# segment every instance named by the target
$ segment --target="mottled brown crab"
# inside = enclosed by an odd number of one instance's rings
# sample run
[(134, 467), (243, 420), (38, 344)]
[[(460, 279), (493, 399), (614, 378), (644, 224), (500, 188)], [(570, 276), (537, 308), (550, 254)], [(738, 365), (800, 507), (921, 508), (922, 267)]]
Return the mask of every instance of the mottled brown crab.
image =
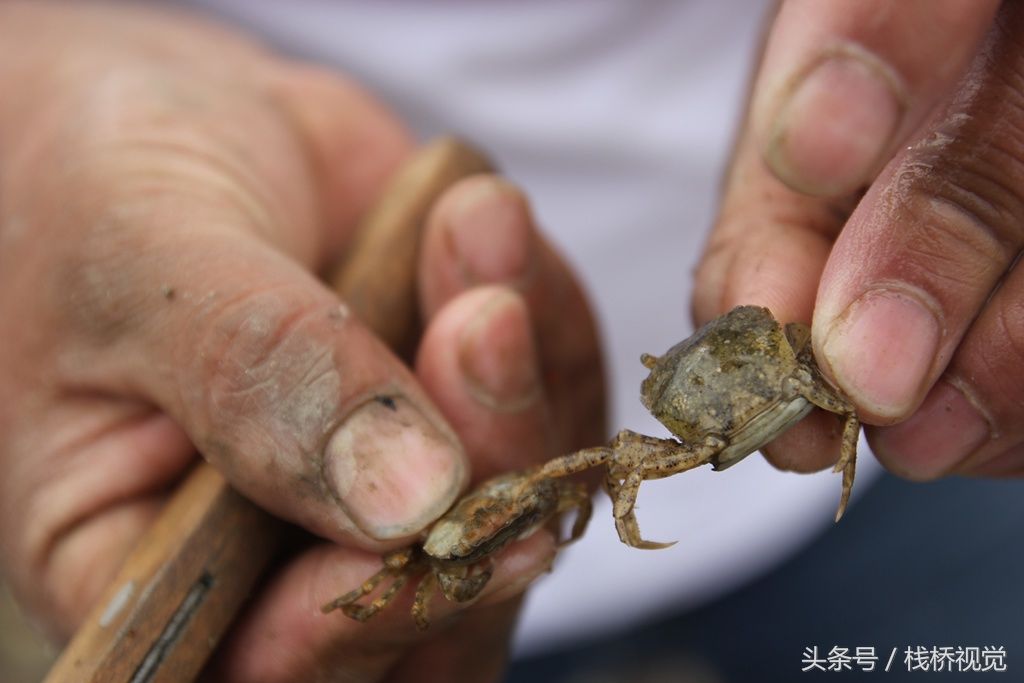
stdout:
[(625, 430), (618, 433), (608, 447), (588, 449), (555, 459), (544, 468), (552, 476), (606, 464), (606, 487), (612, 500), (616, 528), (622, 542), (633, 547), (652, 549), (673, 545), (642, 540), (633, 508), (641, 482), (665, 477), (710, 463), (715, 470), (724, 470), (771, 441), (808, 414), (816, 406), (839, 415), (843, 422), (841, 450), (834, 472), (843, 471), (842, 495), (836, 516), (837, 522), (846, 508), (854, 480), (859, 423), (853, 404), (823, 378), (814, 360), (810, 346), (810, 331), (804, 324), (790, 323), (783, 329), (766, 307), (741, 306), (710, 322), (660, 357), (645, 354), (641, 360), (651, 372), (641, 385), (641, 402), (680, 440), (656, 438)]
[[(577, 539), (583, 534), (591, 514), (591, 500), (584, 484), (548, 476), (542, 468), (534, 468), (527, 471), (508, 473), (490, 479), (462, 498), (429, 528), (422, 542), (387, 554), (383, 557), (384, 567), (356, 589), (323, 606), (322, 611), (326, 613), (340, 608), (346, 615), (360, 621), (367, 621), (389, 604), (412, 576), (423, 576), (416, 590), (411, 612), (417, 628), (423, 630), (429, 627), (428, 604), (438, 585), (446, 598), (454, 602), (467, 602), (477, 597), (491, 577), (493, 556), (514, 540), (528, 536), (551, 519), (573, 508), (577, 512), (569, 538), (558, 545), (564, 545)], [(391, 585), (378, 597), (364, 605), (357, 601), (371, 593), (387, 578), (393, 579)]]
[(835, 518), (838, 522), (846, 508), (854, 481), (859, 423), (853, 404), (822, 376), (813, 357), (808, 326), (793, 322), (781, 327), (767, 308), (743, 305), (710, 322), (660, 357), (642, 356), (642, 362), (651, 371), (641, 388), (641, 401), (680, 441), (653, 438), (623, 432), (613, 446), (617, 452), (608, 469), (607, 484), (614, 503), (617, 528), (623, 541), (639, 547), (659, 547), (663, 545), (641, 540), (633, 509), (640, 481), (667, 476), (709, 462), (715, 470), (724, 470), (768, 443), (806, 416), (815, 406), (836, 414), (843, 420), (840, 454), (833, 471), (843, 473), (842, 494)]

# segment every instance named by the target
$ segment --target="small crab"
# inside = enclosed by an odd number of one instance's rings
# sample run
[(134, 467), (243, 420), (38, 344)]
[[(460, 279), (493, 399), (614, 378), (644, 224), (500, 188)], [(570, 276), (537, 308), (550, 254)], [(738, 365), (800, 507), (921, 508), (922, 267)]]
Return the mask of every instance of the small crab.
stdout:
[(842, 494), (835, 521), (843, 515), (854, 481), (859, 423), (853, 404), (823, 378), (811, 354), (809, 329), (804, 325), (790, 322), (783, 329), (766, 308), (743, 305), (710, 322), (659, 358), (644, 353), (641, 360), (650, 371), (641, 388), (641, 402), (680, 440), (656, 438), (623, 429), (608, 446), (582, 450), (547, 463), (545, 473), (552, 476), (606, 464), (606, 487), (613, 502), (613, 513), (621, 542), (634, 547), (653, 549), (671, 545), (642, 539), (633, 508), (641, 482), (661, 478), (709, 463), (717, 470), (725, 469), (768, 443), (807, 415), (816, 406), (840, 416), (843, 421), (841, 452), (833, 472), (843, 471)]
[[(578, 539), (584, 532), (591, 514), (591, 498), (584, 484), (547, 476), (540, 467), (524, 471), (507, 473), (488, 480), (462, 498), (429, 528), (423, 542), (388, 553), (383, 557), (384, 567), (357, 588), (323, 606), (322, 611), (326, 613), (339, 608), (348, 616), (359, 621), (367, 621), (390, 603), (412, 576), (423, 576), (416, 590), (411, 612), (417, 628), (423, 630), (429, 627), (427, 606), (438, 584), (446, 598), (454, 602), (467, 602), (477, 597), (491, 577), (493, 556), (512, 541), (528, 536), (555, 516), (575, 508), (576, 515), (570, 535), (559, 547)], [(356, 602), (372, 592), (385, 578), (392, 578), (392, 583), (380, 596), (365, 605)]]

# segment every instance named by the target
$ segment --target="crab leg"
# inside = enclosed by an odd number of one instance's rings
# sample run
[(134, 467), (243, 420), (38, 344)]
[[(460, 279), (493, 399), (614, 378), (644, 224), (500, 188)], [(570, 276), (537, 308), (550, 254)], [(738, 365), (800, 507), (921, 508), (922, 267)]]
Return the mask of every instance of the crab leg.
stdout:
[(632, 547), (643, 549), (659, 549), (669, 547), (676, 542), (656, 542), (643, 539), (640, 535), (638, 524), (635, 515), (635, 503), (640, 484), (644, 481), (643, 470), (638, 468), (630, 471), (621, 484), (615, 482), (615, 493), (613, 499), (613, 515), (618, 533), (621, 541)]
[(432, 571), (425, 575), (416, 590), (413, 604), (411, 608), (411, 612), (416, 628), (421, 631), (429, 629), (428, 604), (436, 589), (436, 577)]
[[(384, 557), (384, 566), (377, 572), (366, 580), (357, 588), (335, 599), (321, 607), (322, 613), (328, 613), (341, 607), (345, 614), (364, 622), (389, 603), (408, 578), (406, 571), (413, 558), (413, 548), (406, 548), (390, 553)], [(387, 577), (395, 577), (395, 581), (384, 594), (372, 602), (369, 607), (354, 605), (356, 601), (369, 594)], [(356, 612), (365, 616), (355, 616)]]
[(360, 586), (322, 606), (320, 610), (324, 613), (328, 613), (354, 602), (373, 591), (380, 582), (385, 578), (393, 575), (392, 570), (386, 566), (380, 570), (368, 579)]
[(571, 483), (564, 486), (561, 491), (559, 503), (556, 514), (561, 514), (575, 507), (576, 514), (569, 538), (563, 541), (559, 541), (557, 545), (559, 548), (569, 544), (581, 537), (589, 522), (592, 512), (592, 504), (591, 497), (583, 484)]
[(573, 474), (607, 463), (616, 457), (616, 451), (611, 447), (594, 447), (581, 450), (554, 458), (540, 467), (535, 476), (556, 478)]
[(621, 517), (614, 514), (615, 504), (621, 500), (622, 485), (618, 478), (613, 475), (610, 467), (606, 472), (604, 483), (606, 491), (613, 502), (613, 516), (620, 541), (632, 547), (640, 547), (644, 549), (656, 549), (672, 545), (646, 541), (642, 538), (634, 511), (632, 507)]
[(799, 384), (798, 390), (801, 396), (816, 406), (839, 415), (844, 420), (840, 456), (832, 470), (836, 472), (843, 471), (843, 477), (841, 498), (835, 519), (837, 523), (844, 514), (852, 490), (856, 467), (856, 454), (860, 424), (853, 405), (842, 397), (823, 390), (812, 381), (805, 383), (794, 377)]
[(491, 578), (493, 571), (493, 558), (489, 556), (472, 565), (464, 565), (448, 570), (436, 571), (435, 576), (441, 588), (443, 594), (449, 601), (460, 603), (471, 601), (478, 596)]
[(855, 476), (856, 464), (856, 451), (860, 427), (859, 421), (855, 414), (848, 414), (845, 419), (842, 438), (841, 455), (835, 466), (834, 471), (843, 471), (841, 499), (835, 517), (836, 523), (840, 520), (844, 513), (850, 497)]
[(620, 540), (630, 546), (643, 549), (656, 549), (668, 547), (674, 544), (643, 540), (640, 534), (634, 508), (640, 484), (645, 480), (662, 478), (697, 467), (708, 462), (710, 457), (721, 450), (721, 439), (709, 437), (707, 443), (699, 445), (686, 444), (670, 439), (663, 439), (623, 430), (615, 438), (611, 444), (616, 456), (609, 464), (605, 483), (613, 503), (613, 514)]
[(393, 582), (383, 594), (374, 600), (368, 605), (362, 605), (353, 602), (341, 605), (342, 612), (352, 618), (362, 622), (367, 621), (391, 603), (394, 598), (407, 582), (409, 577), (408, 573), (402, 573), (397, 576)]

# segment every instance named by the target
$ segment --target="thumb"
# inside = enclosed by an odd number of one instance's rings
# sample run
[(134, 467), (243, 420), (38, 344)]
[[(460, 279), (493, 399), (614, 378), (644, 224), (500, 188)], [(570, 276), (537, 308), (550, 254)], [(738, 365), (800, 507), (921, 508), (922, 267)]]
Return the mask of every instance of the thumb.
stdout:
[[(33, 197), (63, 196), (65, 212), (45, 215), (45, 207), (33, 207), (65, 243), (57, 271), (65, 274), (61, 291), (75, 292), (74, 307), (59, 303), (66, 345), (78, 358), (63, 380), (76, 388), (150, 401), (174, 418), (196, 447), (243, 493), (272, 512), (326, 537), (363, 543), (408, 536), (445, 511), (466, 477), (460, 444), (403, 365), (310, 272), (346, 231), (333, 224), (343, 214), (321, 196), (349, 172), (337, 166), (362, 167), (373, 149), (311, 164), (308, 143), (332, 136), (380, 140), (378, 117), (338, 117), (344, 128), (304, 126), (300, 106), (287, 113), (260, 100), (191, 83), (169, 83), (205, 106), (154, 115), (145, 108), (165, 106), (126, 86), (124, 111), (141, 112), (137, 117), (124, 115), (113, 137), (63, 149), (74, 167), (90, 172), (62, 175)], [(405, 137), (393, 134), (375, 159), (390, 156)], [(329, 112), (344, 98), (321, 97), (318, 104)], [(154, 130), (174, 114), (175, 128)], [(118, 152), (125, 139), (134, 141), (130, 153)]]
[[(219, 245), (206, 243), (196, 248), (225, 255), (208, 277), (187, 274), (188, 285), (171, 285), (182, 293), (145, 323), (149, 329), (168, 330), (157, 338), (142, 332), (129, 344), (137, 344), (138, 376), (150, 395), (179, 421), (201, 452), (240, 490), (271, 511), (330, 539), (341, 540), (363, 537), (381, 540), (411, 536), (450, 507), (466, 476), (458, 440), (403, 365), (351, 314), (340, 300), (302, 269), (261, 243), (243, 245), (235, 241)], [(172, 376), (146, 369), (168, 364), (178, 369)]]

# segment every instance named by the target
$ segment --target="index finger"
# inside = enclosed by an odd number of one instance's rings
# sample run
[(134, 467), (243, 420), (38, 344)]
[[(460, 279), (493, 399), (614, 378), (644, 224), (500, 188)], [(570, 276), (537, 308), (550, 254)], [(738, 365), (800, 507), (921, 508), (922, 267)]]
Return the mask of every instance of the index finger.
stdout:
[(789, 0), (783, 4), (773, 26), (753, 99), (751, 123), (766, 161), (774, 174), (795, 189), (819, 196), (841, 196), (866, 184), (965, 71), (1000, 3), (994, 0), (930, 0), (911, 2), (889, 2), (885, 0)]

